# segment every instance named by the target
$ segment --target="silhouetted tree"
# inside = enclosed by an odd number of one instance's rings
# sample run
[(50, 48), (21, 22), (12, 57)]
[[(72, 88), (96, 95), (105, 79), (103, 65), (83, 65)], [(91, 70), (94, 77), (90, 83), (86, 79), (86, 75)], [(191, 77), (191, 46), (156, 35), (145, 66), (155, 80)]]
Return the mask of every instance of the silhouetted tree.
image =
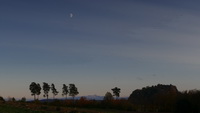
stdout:
[(58, 93), (59, 93), (55, 87), (55, 86), (52, 82), (51, 87), (52, 92), (53, 96), (53, 100)]
[(67, 87), (64, 83), (63, 85), (62, 92), (62, 96), (66, 96), (66, 100), (67, 98), (67, 96), (69, 92), (68, 89), (68, 85)]
[(112, 94), (109, 92), (107, 92), (104, 97), (103, 100), (103, 107), (108, 108), (112, 107), (112, 103), (113, 99), (114, 99)]
[(15, 102), (16, 100), (13, 96), (12, 98), (12, 102)]
[(22, 97), (20, 101), (22, 102), (26, 102), (26, 97)]
[(41, 93), (41, 89), (42, 89), (39, 83), (38, 82), (36, 90), (38, 91), (36, 93), (38, 97), (37, 98), (39, 101), (39, 96)]
[(42, 95), (48, 99), (48, 96), (50, 95), (48, 95), (50, 88), (49, 84), (44, 82), (43, 81), (43, 85), (44, 95)]
[(110, 101), (114, 99), (113, 96), (110, 92), (107, 92), (104, 97), (104, 101)]
[(36, 97), (35, 97), (37, 93), (37, 84), (34, 82), (32, 82), (29, 87), (30, 91), (31, 91), (31, 95), (34, 96), (34, 100), (36, 100)]
[(114, 88), (110, 90), (114, 91), (113, 92), (113, 96), (117, 97), (115, 98), (117, 99), (120, 95), (120, 91), (121, 89), (117, 87)]
[(5, 103), (5, 99), (1, 96), (0, 97), (0, 103)]
[(73, 98), (74, 101), (74, 97), (79, 94), (77, 87), (76, 88), (75, 84), (69, 84), (69, 96), (72, 96)]

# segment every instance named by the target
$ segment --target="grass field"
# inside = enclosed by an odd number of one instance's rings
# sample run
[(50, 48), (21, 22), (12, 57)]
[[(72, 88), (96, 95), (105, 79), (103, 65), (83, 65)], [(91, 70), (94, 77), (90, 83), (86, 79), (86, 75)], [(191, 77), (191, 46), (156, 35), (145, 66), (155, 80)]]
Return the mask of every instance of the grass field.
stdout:
[(24, 108), (20, 108), (12, 106), (6, 105), (0, 105), (0, 113), (48, 113), (44, 111), (36, 111), (29, 109)]
[[(92, 109), (76, 108), (59, 108), (63, 110), (56, 111), (56, 109), (52, 107), (42, 106), (41, 105), (41, 109), (37, 110), (32, 109), (28, 108), (17, 107), (8, 105), (0, 105), (0, 113), (138, 113), (136, 112), (120, 111), (116, 110), (106, 109)], [(146, 113), (148, 112), (143, 112)], [(142, 113), (141, 111), (140, 113)]]
[(125, 113), (121, 111), (121, 112), (119, 111), (111, 110), (95, 109), (77, 109), (73, 108), (73, 109), (71, 108), (64, 112), (60, 111), (51, 111), (47, 110), (49, 111), (38, 110), (38, 111), (36, 110), (24, 108), (20, 108), (6, 105), (1, 105), (0, 108), (0, 113)]
[[(6, 102), (2, 104), (1, 102), (0, 107), (0, 113), (144, 113), (142, 112), (127, 111), (111, 109), (97, 108), (85, 108), (69, 107), (56, 104), (57, 105), (53, 105), (37, 102)], [(148, 112), (143, 112), (146, 113)], [(152, 111), (151, 113), (153, 113)]]
[[(23, 107), (18, 107), (11, 105), (3, 104), (5, 105), (0, 105), (0, 113), (125, 113), (121, 111), (112, 110), (98, 109), (91, 109), (77, 108), (73, 108), (59, 107), (59, 108), (51, 106), (40, 106), (39, 108), (34, 106), (35, 107), (35, 111), (32, 105), (32, 108), (28, 107), (27, 108)], [(129, 111), (128, 113), (130, 113)]]

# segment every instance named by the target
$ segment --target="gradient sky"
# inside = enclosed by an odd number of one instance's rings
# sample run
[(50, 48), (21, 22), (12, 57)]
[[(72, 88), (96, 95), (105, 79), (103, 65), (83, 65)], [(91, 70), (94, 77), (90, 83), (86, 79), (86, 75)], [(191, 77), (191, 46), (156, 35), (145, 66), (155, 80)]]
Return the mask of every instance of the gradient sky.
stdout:
[[(159, 84), (175, 84), (180, 91), (191, 89), (200, 89), (200, 15), (199, 10), (200, 0), (103, 0), (0, 0), (0, 95), (5, 97), (12, 96), (19, 98), (23, 97), (32, 98), (30, 94), (29, 86), (31, 82), (41, 83), (46, 82), (50, 84), (54, 83), (57, 89), (61, 92), (62, 84), (68, 84), (73, 83), (77, 86), (80, 93), (79, 96), (92, 95), (94, 94), (102, 96), (116, 86), (121, 88), (121, 96), (129, 96), (133, 90), (144, 87)], [(62, 97), (60, 92), (57, 97)]]

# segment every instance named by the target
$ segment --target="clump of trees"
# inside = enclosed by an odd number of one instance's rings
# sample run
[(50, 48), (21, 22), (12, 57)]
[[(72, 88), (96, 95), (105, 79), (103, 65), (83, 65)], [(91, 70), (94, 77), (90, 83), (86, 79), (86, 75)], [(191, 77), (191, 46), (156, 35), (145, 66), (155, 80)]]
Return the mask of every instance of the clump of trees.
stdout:
[(149, 87), (145, 87), (141, 89), (136, 89), (138, 90), (133, 91), (128, 100), (132, 103), (136, 110), (142, 112), (166, 112), (185, 113), (199, 113), (200, 111), (200, 90), (192, 90), (181, 92), (178, 91), (176, 87), (176, 86), (171, 85), (167, 85), (157, 84), (159, 85)]
[[(121, 99), (119, 98), (115, 99), (114, 97), (115, 95), (110, 92), (106, 92), (104, 97), (103, 100), (92, 100), (88, 99), (85, 97), (81, 97), (80, 99), (74, 100), (67, 100), (61, 101), (63, 100), (58, 100), (48, 103), (49, 105), (56, 106), (61, 106), (65, 107), (64, 106), (80, 108), (94, 108), (107, 109), (111, 109), (127, 111), (133, 111), (135, 110), (134, 106), (130, 102), (125, 99)], [(119, 90), (118, 93), (120, 93)]]
[(0, 103), (5, 103), (5, 99), (1, 96), (0, 97)]
[(132, 92), (128, 99), (130, 102), (136, 106), (138, 111), (143, 111), (141, 112), (148, 111), (156, 112), (159, 111), (169, 111), (169, 112), (173, 111), (174, 108), (173, 107), (176, 101), (177, 97), (179, 93), (176, 87), (172, 85), (165, 85), (157, 84), (159, 85), (149, 87), (145, 87), (141, 89), (138, 89)]
[[(83, 97), (82, 97), (78, 100), (74, 100), (75, 96), (79, 94), (78, 89), (75, 85), (76, 84), (69, 84), (69, 86), (63, 84), (62, 91), (62, 97), (63, 95), (66, 99), (66, 100), (62, 101), (63, 100), (56, 100), (52, 102), (48, 102), (49, 105), (64, 106), (74, 107), (74, 106), (78, 107), (91, 108), (106, 108), (111, 109), (128, 110), (132, 110), (132, 108), (133, 108), (131, 103), (124, 99), (119, 99), (120, 95), (121, 89), (117, 87), (115, 87), (111, 89), (112, 93), (111, 92), (107, 92), (104, 97), (102, 101), (94, 100), (88, 100), (87, 98)], [(43, 82), (43, 84), (41, 88), (39, 84), (39, 83), (32, 82), (29, 87), (32, 97), (33, 95), (35, 100), (40, 99), (35, 97), (38, 96), (41, 94), (41, 90), (43, 90), (44, 96), (47, 100), (49, 96), (49, 94), (50, 90), (51, 91), (53, 95), (53, 100), (55, 97), (55, 96), (59, 94), (59, 91), (58, 91), (53, 83), (50, 85), (47, 83)], [(74, 99), (72, 100), (67, 100), (67, 95), (68, 96), (70, 96)]]
[(109, 103), (114, 100), (114, 95), (116, 97), (116, 101), (120, 96), (120, 91), (121, 89), (117, 87), (111, 89), (113, 93), (112, 95), (110, 92), (108, 92), (106, 93), (103, 100), (106, 102), (104, 103)]
[[(61, 106), (77, 107), (92, 108), (115, 109), (132, 111), (147, 112), (165, 112), (186, 113), (199, 113), (200, 111), (200, 90), (192, 90), (181, 92), (177, 90), (176, 86), (172, 85), (165, 85), (159, 84), (155, 86), (149, 86), (133, 91), (128, 100), (118, 98), (120, 97), (121, 89), (117, 87), (115, 87), (111, 89), (112, 93), (107, 91), (102, 101), (92, 100), (88, 100), (87, 98), (83, 97), (82, 97), (78, 100), (74, 100), (75, 96), (79, 94), (78, 89), (75, 85), (76, 84), (69, 84), (69, 86), (63, 84), (62, 90), (62, 94), (66, 99), (65, 101), (57, 100), (56, 100), (47, 104)], [(44, 82), (42, 88), (41, 87), (39, 83), (32, 82), (29, 87), (32, 97), (33, 95), (35, 100), (37, 95), (37, 99), (39, 99), (39, 95), (41, 94), (41, 90), (45, 91), (44, 92), (45, 98), (46, 96), (48, 100), (49, 92), (51, 89), (53, 96), (54, 99), (56, 97), (55, 96), (59, 94), (54, 84), (49, 85), (49, 84)], [(68, 95), (72, 97), (74, 99), (72, 100), (67, 100)]]
[(104, 97), (104, 101), (110, 101), (114, 100), (113, 95), (109, 92), (107, 92)]
[(200, 111), (200, 90), (190, 90), (188, 91), (180, 92), (179, 97), (178, 95), (177, 100), (175, 104), (175, 112), (180, 113), (190, 113), (188, 112), (195, 113), (199, 113)]
[[(43, 81), (43, 86), (41, 87), (39, 83), (32, 82), (29, 87), (30, 92), (31, 90), (31, 95), (34, 96), (34, 100), (40, 100), (39, 99), (39, 95), (41, 94), (41, 90), (43, 90), (44, 94), (43, 95), (48, 101), (49, 95), (49, 91), (51, 90), (53, 95), (53, 99), (55, 99), (55, 96), (58, 95), (59, 91), (58, 92), (54, 84), (52, 82), (51, 87), (48, 83), (44, 82)], [(74, 100), (75, 96), (79, 94), (78, 89), (75, 85), (76, 84), (69, 84), (69, 87), (64, 84), (63, 85), (62, 92), (62, 96), (65, 96), (67, 100), (67, 97), (68, 93), (70, 97), (71, 95)], [(36, 98), (37, 95), (37, 99)]]
[(36, 100), (36, 94), (38, 97), (37, 99), (39, 99), (39, 96), (41, 93), (41, 87), (39, 83), (32, 82), (29, 87), (30, 91), (31, 91), (31, 95), (34, 96), (34, 100)]

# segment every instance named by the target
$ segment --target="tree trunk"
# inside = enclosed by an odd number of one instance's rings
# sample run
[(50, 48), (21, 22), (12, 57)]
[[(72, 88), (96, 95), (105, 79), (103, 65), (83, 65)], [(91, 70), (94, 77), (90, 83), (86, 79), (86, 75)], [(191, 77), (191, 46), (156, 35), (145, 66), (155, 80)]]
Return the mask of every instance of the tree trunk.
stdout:
[(36, 95), (34, 95), (34, 100), (36, 100)]

